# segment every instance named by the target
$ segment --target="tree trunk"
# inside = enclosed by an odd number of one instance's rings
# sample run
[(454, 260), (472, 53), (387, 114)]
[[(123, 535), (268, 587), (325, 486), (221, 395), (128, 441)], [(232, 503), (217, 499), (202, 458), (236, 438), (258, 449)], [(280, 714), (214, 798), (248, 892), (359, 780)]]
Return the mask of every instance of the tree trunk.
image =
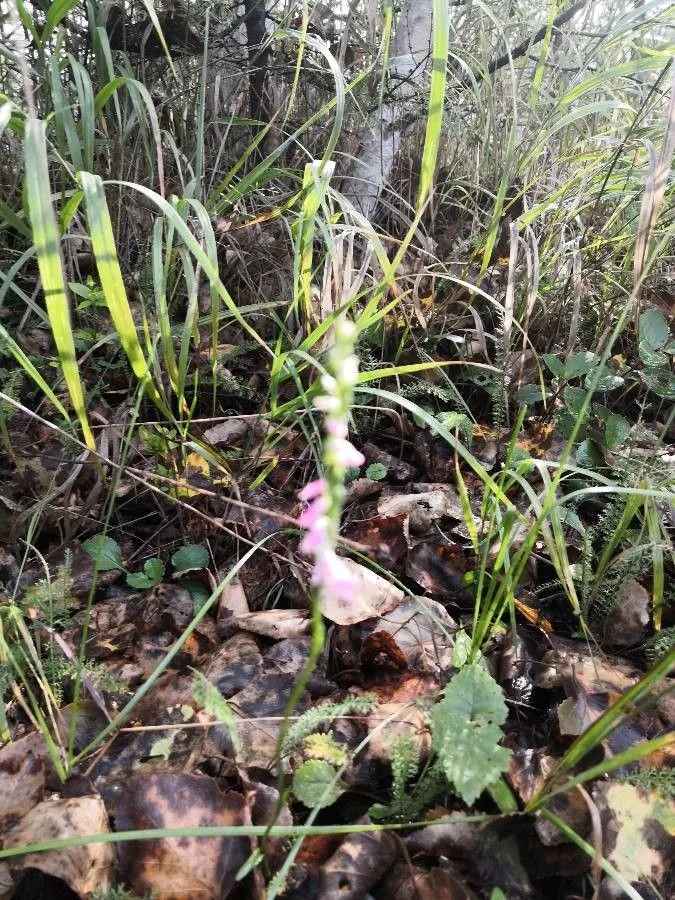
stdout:
[(343, 193), (368, 219), (372, 216), (380, 196), (389, 179), (406, 125), (406, 117), (401, 114), (400, 105), (418, 94), (425, 94), (431, 57), (432, 39), (432, 0), (405, 0), (398, 21), (392, 46), (388, 74), (388, 94), (391, 99), (373, 114), (367, 123), (360, 141), (360, 152), (350, 174), (350, 179)]
[(265, 85), (266, 81), (269, 51), (267, 43), (265, 0), (245, 0), (245, 20), (247, 39), (249, 74), (249, 107), (251, 117), (266, 123), (269, 117), (265, 97)]

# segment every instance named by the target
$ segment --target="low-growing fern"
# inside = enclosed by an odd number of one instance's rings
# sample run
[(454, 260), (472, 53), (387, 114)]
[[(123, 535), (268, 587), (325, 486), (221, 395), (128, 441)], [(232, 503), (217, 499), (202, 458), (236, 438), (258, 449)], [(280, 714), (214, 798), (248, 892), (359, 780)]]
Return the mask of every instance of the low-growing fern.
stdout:
[(630, 784), (637, 788), (646, 792), (656, 792), (669, 801), (675, 801), (675, 768), (662, 768), (651, 767), (617, 777), (618, 781)]
[(358, 697), (349, 697), (341, 701), (323, 703), (304, 712), (289, 729), (282, 747), (282, 753), (286, 754), (311, 734), (337, 718), (350, 715), (368, 715), (376, 706), (378, 702), (376, 696), (372, 694), (364, 694)]

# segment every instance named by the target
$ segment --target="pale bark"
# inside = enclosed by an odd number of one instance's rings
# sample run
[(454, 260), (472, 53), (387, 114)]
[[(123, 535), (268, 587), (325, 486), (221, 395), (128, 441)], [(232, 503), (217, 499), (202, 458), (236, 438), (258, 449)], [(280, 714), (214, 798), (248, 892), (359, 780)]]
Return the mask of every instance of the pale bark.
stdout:
[(423, 96), (426, 90), (431, 56), (432, 32), (432, 0), (405, 0), (397, 23), (388, 70), (387, 102), (374, 112), (367, 122), (360, 140), (359, 156), (354, 163), (344, 193), (357, 209), (370, 219), (374, 212), (379, 198), (389, 179), (396, 156), (401, 144), (407, 118), (400, 107), (417, 94)]

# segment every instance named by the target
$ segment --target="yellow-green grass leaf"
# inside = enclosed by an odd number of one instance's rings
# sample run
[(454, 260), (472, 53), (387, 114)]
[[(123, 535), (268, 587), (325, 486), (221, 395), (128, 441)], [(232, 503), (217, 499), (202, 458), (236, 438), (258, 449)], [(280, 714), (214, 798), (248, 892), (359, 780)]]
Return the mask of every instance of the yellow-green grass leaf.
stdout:
[(67, 291), (60, 252), (58, 227), (49, 192), (49, 176), (46, 145), (45, 123), (36, 119), (29, 119), (26, 125), (25, 156), (27, 200), (41, 281), (48, 315), (61, 367), (73, 407), (81, 426), (85, 441), (91, 449), (95, 449), (95, 440), (88, 421), (84, 396), (77, 360)]
[(144, 353), (139, 341), (135, 324), (123, 280), (116, 251), (112, 226), (102, 181), (97, 175), (80, 171), (79, 177), (84, 193), (93, 251), (96, 259), (101, 286), (116, 330), (135, 376), (144, 385), (149, 396), (162, 412), (170, 417), (170, 412), (154, 384)]
[(7, 350), (26, 373), (39, 387), (50, 401), (64, 418), (69, 422), (69, 417), (68, 413), (30, 359), (2, 325), (0, 325), (0, 345), (5, 350)]

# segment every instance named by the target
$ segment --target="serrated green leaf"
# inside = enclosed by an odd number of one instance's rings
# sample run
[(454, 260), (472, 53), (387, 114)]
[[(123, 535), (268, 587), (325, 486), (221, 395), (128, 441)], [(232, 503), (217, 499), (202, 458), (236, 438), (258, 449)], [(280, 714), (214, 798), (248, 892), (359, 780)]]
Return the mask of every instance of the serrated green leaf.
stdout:
[(209, 561), (209, 555), (207, 550), (203, 545), (186, 545), (175, 552), (171, 559), (172, 564), (177, 573), (196, 569), (200, 569), (208, 567)]
[(481, 665), (470, 665), (464, 667), (452, 680), (444, 691), (444, 698), (434, 711), (434, 719), (442, 725), (443, 717), (449, 716), (461, 721), (501, 725), (507, 718), (507, 709), (501, 688)]
[(375, 481), (380, 481), (386, 478), (388, 470), (384, 464), (378, 462), (374, 462), (367, 467), (366, 472), (366, 477)]
[(567, 380), (579, 377), (588, 373), (595, 367), (598, 358), (595, 354), (589, 351), (582, 351), (571, 356), (564, 365), (564, 370), (563, 377)]
[(646, 310), (641, 314), (639, 322), (639, 332), (640, 340), (645, 342), (651, 350), (657, 350), (665, 346), (668, 341), (670, 336), (668, 324), (662, 313), (655, 308)]
[(498, 745), (503, 735), (499, 726), (506, 720), (507, 710), (500, 687), (480, 664), (465, 665), (445, 689), (443, 698), (431, 714), (432, 744), (445, 775), (466, 804), (471, 805), (484, 789), (496, 780), (508, 765), (511, 751)]
[(153, 580), (155, 584), (159, 583), (165, 575), (165, 566), (162, 560), (155, 558), (151, 558), (144, 563), (144, 571), (147, 576)]
[(499, 746), (498, 742), (502, 737), (502, 733), (498, 725), (483, 725), (467, 722), (463, 724), (457, 722), (451, 734), (447, 735), (440, 750), (439, 755), (444, 773), (456, 792), (468, 806), (472, 805), (481, 793), (507, 769), (511, 753), (507, 748)]
[(83, 547), (87, 553), (91, 556), (94, 561), (98, 571), (123, 570), (125, 569), (122, 559), (121, 549), (118, 543), (113, 539), (107, 536), (100, 534), (89, 539), (83, 543)]
[(154, 582), (143, 572), (139, 572), (135, 573), (129, 573), (127, 576), (127, 584), (134, 589), (143, 590), (148, 589), (154, 586)]
[(460, 629), (455, 635), (452, 659), (452, 663), (453, 667), (460, 669), (464, 667), (469, 660), (472, 643), (471, 637), (468, 634), (465, 629)]
[(562, 507), (559, 511), (560, 519), (561, 523), (576, 530), (579, 534), (583, 535), (587, 532), (585, 526), (576, 512), (568, 507)]
[(331, 805), (338, 799), (342, 792), (338, 785), (331, 786), (336, 777), (336, 769), (324, 760), (308, 760), (299, 767), (294, 774), (292, 787), (293, 793), (307, 808), (323, 807)]

